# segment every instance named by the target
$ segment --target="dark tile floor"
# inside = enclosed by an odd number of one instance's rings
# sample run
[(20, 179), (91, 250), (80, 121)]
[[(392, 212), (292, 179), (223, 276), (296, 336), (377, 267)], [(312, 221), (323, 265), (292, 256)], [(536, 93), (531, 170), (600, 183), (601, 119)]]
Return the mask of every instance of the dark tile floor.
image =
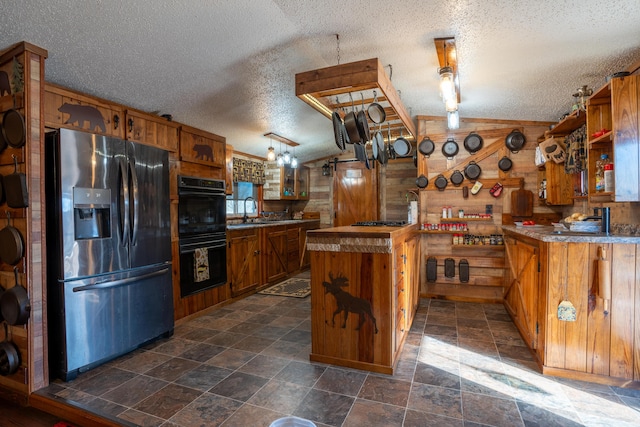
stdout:
[(310, 348), (310, 298), (300, 299), (257, 294), (178, 326), (173, 337), (158, 342), (83, 374), (70, 383), (54, 382), (45, 391), (130, 425), (153, 426), (267, 426), (280, 417), (292, 415), (311, 420), (318, 426), (581, 426), (640, 426), (640, 391), (541, 376), (537, 371), (531, 356), (502, 306), (423, 299), (402, 354), (396, 373), (392, 376), (312, 363), (308, 359)]

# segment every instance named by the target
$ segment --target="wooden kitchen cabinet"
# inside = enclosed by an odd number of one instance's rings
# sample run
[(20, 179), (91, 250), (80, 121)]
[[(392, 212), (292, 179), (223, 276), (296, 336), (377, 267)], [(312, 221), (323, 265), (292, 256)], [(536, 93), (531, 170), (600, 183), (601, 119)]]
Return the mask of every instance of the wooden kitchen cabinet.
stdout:
[(539, 197), (540, 201), (545, 204), (554, 206), (559, 205), (572, 205), (574, 192), (572, 175), (565, 173), (564, 164), (558, 164), (549, 160), (544, 165), (539, 168), (539, 186), (543, 179), (546, 181), (546, 198)]
[(417, 291), (418, 252), (417, 253), (418, 240), (418, 236), (412, 236), (405, 240), (401, 240), (396, 243), (393, 248), (394, 282), (394, 295), (395, 331), (394, 343), (396, 352), (400, 351), (403, 343), (411, 326), (411, 322), (417, 309), (419, 300)]
[(297, 225), (287, 225), (287, 273), (292, 273), (296, 271), (300, 268), (300, 260), (299, 243), (300, 227)]
[[(588, 171), (589, 200), (596, 203), (613, 201), (618, 202), (635, 202), (640, 201), (640, 141), (638, 137), (640, 130), (640, 74), (625, 77), (613, 78), (590, 97), (587, 102)], [(595, 192), (595, 179), (596, 163), (602, 154), (607, 154), (614, 164), (615, 187), (615, 193)], [(594, 138), (595, 133), (604, 129), (611, 131)]]
[(264, 200), (309, 200), (309, 183), (310, 171), (308, 167), (300, 166), (296, 168), (291, 168), (288, 164), (281, 167), (273, 166), (267, 167), (266, 172), (267, 178), (263, 188)]
[(287, 246), (288, 240), (287, 225), (280, 225), (262, 228), (263, 236), (262, 241), (264, 256), (264, 266), (265, 274), (264, 283), (274, 283), (286, 277), (288, 273), (288, 255)]
[(232, 195), (233, 193), (233, 147), (227, 143), (225, 150), (225, 158), (226, 156), (225, 163), (226, 168), (225, 179), (225, 195)]
[(181, 125), (179, 141), (180, 149), (180, 160), (212, 167), (226, 169), (226, 141), (224, 137), (207, 132), (185, 125)]
[(44, 90), (44, 122), (46, 127), (55, 128), (65, 128), (124, 139), (125, 119), (124, 110), (122, 106), (94, 97), (88, 96), (78, 92), (46, 82)]
[(139, 111), (129, 109), (125, 111), (125, 119), (126, 139), (132, 141), (154, 146), (173, 152), (178, 152), (179, 130), (180, 124), (168, 120), (164, 118)]
[(246, 228), (238, 230), (232, 230), (228, 232), (228, 281), (230, 285), (232, 297), (235, 297), (246, 292), (253, 290), (262, 284), (261, 276), (262, 262), (262, 256), (260, 242), (260, 230), (257, 228)]
[(319, 228), (321, 223), (318, 221), (314, 221), (312, 222), (303, 223), (300, 225), (299, 240), (299, 250), (300, 270), (304, 270), (310, 268), (310, 257), (309, 252), (306, 247), (307, 243), (307, 231)]

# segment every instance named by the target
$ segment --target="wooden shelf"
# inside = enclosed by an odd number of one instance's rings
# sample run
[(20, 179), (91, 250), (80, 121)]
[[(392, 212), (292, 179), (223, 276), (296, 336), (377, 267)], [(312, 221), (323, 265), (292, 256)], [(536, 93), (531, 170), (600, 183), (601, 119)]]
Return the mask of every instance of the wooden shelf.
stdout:
[(485, 249), (489, 249), (503, 251), (504, 249), (504, 245), (466, 245), (462, 244), (464, 245), (450, 245), (453, 250), (467, 249), (478, 250)]
[(562, 136), (567, 135), (573, 131), (586, 123), (586, 112), (581, 110), (576, 110), (562, 120), (552, 129), (546, 132), (546, 136)]
[(589, 141), (589, 147), (592, 148), (600, 148), (610, 146), (612, 142), (612, 131), (610, 131), (597, 138), (590, 140)]
[(492, 222), (494, 218), (493, 217), (483, 218), (470, 218), (465, 217), (461, 218), (441, 218), (441, 223), (454, 223), (452, 222), (458, 223), (463, 222), (461, 223), (472, 222)]

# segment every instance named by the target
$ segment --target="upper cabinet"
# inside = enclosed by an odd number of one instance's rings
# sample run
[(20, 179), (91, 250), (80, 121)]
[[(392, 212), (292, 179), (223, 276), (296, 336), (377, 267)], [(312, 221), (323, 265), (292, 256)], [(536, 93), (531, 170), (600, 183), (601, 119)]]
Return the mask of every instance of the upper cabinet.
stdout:
[(184, 125), (182, 125), (180, 132), (180, 160), (223, 169), (226, 168), (226, 142), (225, 138), (217, 135)]
[[(590, 97), (587, 103), (588, 171), (588, 189), (590, 202), (635, 202), (640, 200), (640, 117), (638, 113), (640, 106), (640, 75), (634, 75), (623, 77), (613, 78)], [(602, 154), (606, 154), (613, 160), (615, 183), (614, 192), (596, 192), (595, 185), (596, 162), (600, 159)]]
[(57, 128), (66, 128), (119, 138), (123, 140), (125, 131), (125, 116), (122, 106), (105, 101), (94, 97), (90, 97), (71, 90), (47, 83), (44, 92), (44, 121), (46, 127)]
[(308, 167), (300, 166), (293, 168), (287, 164), (281, 167), (274, 166), (267, 168), (266, 181), (264, 187), (264, 200), (309, 200), (309, 182), (310, 172)]
[(126, 122), (125, 121), (126, 139), (144, 144), (158, 147), (173, 152), (178, 152), (178, 133), (180, 125), (161, 117), (145, 113), (135, 110), (125, 110)]

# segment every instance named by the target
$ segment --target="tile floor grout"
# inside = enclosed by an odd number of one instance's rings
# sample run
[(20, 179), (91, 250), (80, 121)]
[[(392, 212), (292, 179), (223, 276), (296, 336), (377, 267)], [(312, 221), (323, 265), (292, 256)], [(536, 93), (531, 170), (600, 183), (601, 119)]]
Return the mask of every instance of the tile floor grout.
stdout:
[(255, 294), (240, 301), (179, 325), (174, 335), (128, 354), (86, 373), (69, 383), (55, 381), (44, 391), (131, 425), (174, 427), (199, 425), (216, 426), (268, 426), (275, 419), (290, 415), (312, 420), (318, 426), (472, 426), (587, 425), (640, 425), (640, 391), (542, 376), (503, 307), (498, 305), (422, 299), (394, 376), (310, 362), (310, 297), (301, 299)]

